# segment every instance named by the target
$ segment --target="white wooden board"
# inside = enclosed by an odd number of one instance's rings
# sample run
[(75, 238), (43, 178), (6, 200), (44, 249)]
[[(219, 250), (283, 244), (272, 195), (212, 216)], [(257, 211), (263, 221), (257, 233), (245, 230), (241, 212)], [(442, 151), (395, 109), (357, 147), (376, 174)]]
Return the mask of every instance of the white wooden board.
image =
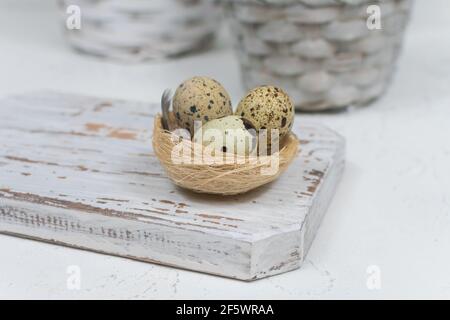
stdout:
[(153, 116), (159, 109), (159, 105), (46, 92), (12, 97), (0, 101), (0, 233), (33, 239), (135, 259), (245, 280), (253, 280), (295, 269), (300, 266), (331, 200), (344, 168), (344, 140), (334, 132), (317, 124), (303, 123), (299, 116), (293, 128), (301, 140), (301, 151), (291, 167), (274, 183), (241, 196), (223, 197), (194, 194), (174, 186), (164, 173), (152, 151), (151, 140)]

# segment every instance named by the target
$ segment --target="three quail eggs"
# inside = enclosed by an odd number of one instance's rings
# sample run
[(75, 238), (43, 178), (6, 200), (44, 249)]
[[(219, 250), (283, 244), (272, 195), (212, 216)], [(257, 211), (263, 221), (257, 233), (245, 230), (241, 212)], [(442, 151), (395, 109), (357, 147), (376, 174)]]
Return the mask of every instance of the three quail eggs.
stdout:
[(176, 90), (173, 101), (173, 110), (178, 126), (189, 130), (193, 136), (193, 141), (204, 146), (210, 146), (213, 150), (222, 152), (248, 156), (257, 149), (258, 141), (257, 136), (260, 131), (266, 129), (269, 138), (274, 130), (278, 130), (278, 138), (283, 138), (290, 132), (294, 119), (294, 107), (291, 99), (282, 89), (272, 86), (261, 86), (250, 91), (240, 102), (233, 116), (232, 104), (229, 95), (221, 84), (215, 80), (210, 78), (197, 76), (183, 82)]

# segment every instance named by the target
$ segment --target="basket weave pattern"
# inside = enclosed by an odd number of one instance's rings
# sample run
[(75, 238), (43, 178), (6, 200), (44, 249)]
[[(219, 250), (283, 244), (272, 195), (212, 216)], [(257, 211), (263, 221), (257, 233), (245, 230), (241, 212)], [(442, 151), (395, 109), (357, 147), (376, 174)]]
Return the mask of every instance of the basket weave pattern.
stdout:
[[(155, 154), (164, 168), (169, 178), (177, 185), (181, 187), (195, 192), (222, 195), (232, 195), (244, 193), (273, 181), (279, 177), (287, 168), (294, 159), (298, 151), (299, 142), (295, 135), (291, 133), (284, 140), (280, 148), (279, 152), (272, 155), (260, 156), (258, 161), (251, 162), (252, 159), (247, 158), (245, 163), (213, 164), (177, 163), (172, 157), (172, 152), (175, 146), (172, 133), (163, 129), (160, 114), (154, 119), (154, 125), (152, 142)], [(183, 148), (187, 148), (193, 157), (197, 156), (201, 159), (202, 154), (200, 148), (196, 149), (191, 141), (183, 140)], [(269, 167), (271, 162), (271, 157), (277, 157), (278, 161), (278, 167), (274, 174), (262, 174), (262, 167)]]
[(60, 0), (60, 6), (66, 20), (67, 16), (66, 11), (68, 6), (75, 5), (81, 9), (81, 30), (66, 30), (67, 37), (71, 45), (79, 51), (93, 55), (129, 62), (139, 62), (145, 60), (172, 57), (202, 49), (208, 46), (213, 38), (220, 21), (221, 11), (213, 1), (209, 0)]
[[(308, 111), (314, 111), (366, 104), (378, 97), (385, 91), (391, 77), (400, 49), (404, 32), (409, 17), (412, 0), (245, 0), (227, 0), (226, 5), (240, 61), (244, 85), (249, 89), (264, 84), (272, 84), (284, 88), (293, 99), (297, 109)], [(367, 10), (369, 5), (378, 5), (381, 10), (381, 30), (370, 30), (367, 26), (368, 15)]]

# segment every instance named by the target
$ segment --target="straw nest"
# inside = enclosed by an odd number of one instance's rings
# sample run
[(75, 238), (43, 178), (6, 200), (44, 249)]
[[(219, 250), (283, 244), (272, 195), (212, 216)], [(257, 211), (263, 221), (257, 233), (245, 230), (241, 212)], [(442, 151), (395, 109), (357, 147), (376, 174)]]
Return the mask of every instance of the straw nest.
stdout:
[[(195, 192), (202, 193), (225, 195), (232, 195), (244, 193), (274, 181), (284, 172), (295, 157), (299, 148), (299, 140), (292, 132), (282, 140), (279, 151), (270, 155), (245, 157), (232, 154), (221, 153), (221, 156), (228, 156), (231, 162), (225, 160), (221, 163), (212, 163), (212, 157), (204, 154), (201, 146), (188, 139), (181, 139), (178, 135), (163, 128), (161, 115), (157, 114), (154, 120), (153, 138), (152, 140), (154, 152), (167, 173), (168, 177), (178, 186)], [(172, 156), (184, 153), (184, 157)], [(179, 153), (181, 149), (185, 151)], [(169, 117), (173, 120), (173, 116)]]

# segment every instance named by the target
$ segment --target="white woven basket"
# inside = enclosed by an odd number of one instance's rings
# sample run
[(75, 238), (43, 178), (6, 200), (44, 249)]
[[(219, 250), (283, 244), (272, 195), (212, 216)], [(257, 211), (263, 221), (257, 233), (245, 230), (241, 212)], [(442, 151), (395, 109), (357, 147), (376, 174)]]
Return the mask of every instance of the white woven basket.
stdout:
[(66, 9), (70, 6), (75, 5), (79, 7), (81, 12), (81, 29), (66, 29), (66, 35), (71, 45), (79, 51), (93, 55), (129, 62), (137, 62), (145, 60), (173, 57), (208, 47), (218, 28), (221, 15), (220, 10), (213, 0), (58, 0), (65, 20), (68, 16)]
[[(226, 6), (240, 61), (244, 85), (249, 89), (259, 85), (268, 84), (280, 86), (292, 96), (297, 109), (307, 111), (315, 111), (367, 104), (381, 95), (388, 85), (398, 56), (412, 4), (412, 0), (225, 0)], [(367, 21), (370, 16), (367, 11), (369, 5), (378, 5), (381, 10), (381, 30), (368, 30)]]

